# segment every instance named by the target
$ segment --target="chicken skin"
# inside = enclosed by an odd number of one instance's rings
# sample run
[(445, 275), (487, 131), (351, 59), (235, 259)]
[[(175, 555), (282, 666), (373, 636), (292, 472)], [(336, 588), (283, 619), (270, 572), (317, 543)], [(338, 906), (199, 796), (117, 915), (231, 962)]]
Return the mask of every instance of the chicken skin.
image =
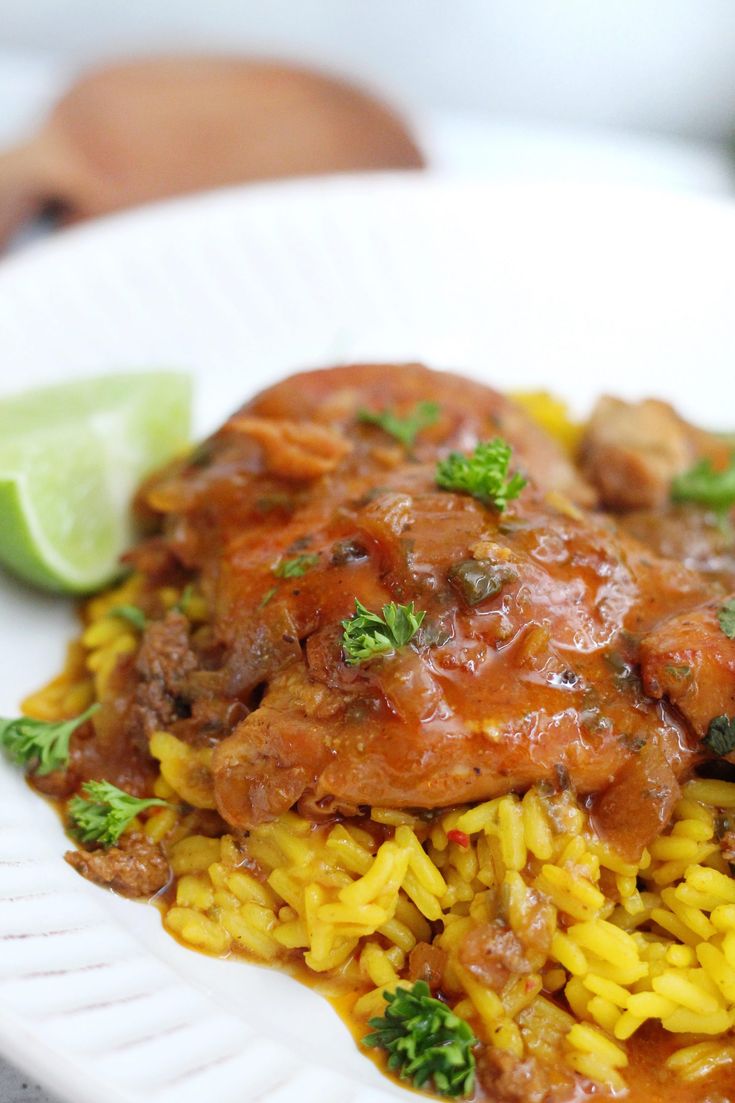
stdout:
[(677, 706), (696, 734), (703, 738), (707, 735), (711, 721), (719, 716), (735, 716), (735, 640), (723, 632), (716, 615), (719, 602), (714, 606), (708, 606), (673, 618), (644, 640), (641, 654), (646, 692), (653, 698), (667, 698)]

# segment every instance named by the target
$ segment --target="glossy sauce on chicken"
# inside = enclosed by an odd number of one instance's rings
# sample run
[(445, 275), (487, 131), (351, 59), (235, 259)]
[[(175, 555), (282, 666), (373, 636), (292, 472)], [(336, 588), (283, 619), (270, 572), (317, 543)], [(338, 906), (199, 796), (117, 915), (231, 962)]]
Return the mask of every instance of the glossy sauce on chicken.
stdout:
[[(673, 560), (663, 560), (622, 533), (607, 517), (578, 507), (594, 503), (594, 493), (557, 448), (507, 400), (486, 388), (418, 368), (366, 367), (305, 375), (273, 389), (237, 413), (191, 460), (148, 485), (142, 499), (165, 518), (165, 538), (137, 553), (139, 559), (159, 551), (198, 575), (215, 614), (212, 643), (217, 658), (192, 656), (178, 693), (193, 709), (202, 696), (240, 702), (249, 713), (228, 731), (216, 730), (215, 787), (218, 808), (228, 823), (244, 829), (299, 803), (319, 814), (370, 806), (434, 808), (485, 798), (544, 779), (572, 784), (580, 793), (597, 795), (601, 827), (633, 854), (649, 841), (666, 818), (679, 776), (697, 756), (699, 741), (668, 704), (645, 694), (635, 673), (645, 642), (659, 625), (714, 600), (719, 588)], [(436, 459), (452, 449), (465, 451), (494, 434), (513, 445), (513, 464), (531, 480), (523, 494), (502, 513), (469, 497), (440, 490), (435, 481)], [(415, 644), (382, 661), (351, 668), (341, 653), (342, 620), (352, 615), (356, 597), (372, 610), (389, 601), (412, 602), (427, 614)], [(401, 412), (428, 398), (439, 403), (441, 415), (408, 452), (379, 428), (358, 422), (358, 410), (390, 407)], [(301, 577), (274, 583), (273, 566), (289, 556), (307, 553), (314, 565)], [(644, 776), (654, 777), (663, 796), (657, 808), (639, 807)], [(177, 727), (175, 717), (143, 716), (142, 723)], [(190, 738), (209, 738), (187, 718), (180, 724)]]

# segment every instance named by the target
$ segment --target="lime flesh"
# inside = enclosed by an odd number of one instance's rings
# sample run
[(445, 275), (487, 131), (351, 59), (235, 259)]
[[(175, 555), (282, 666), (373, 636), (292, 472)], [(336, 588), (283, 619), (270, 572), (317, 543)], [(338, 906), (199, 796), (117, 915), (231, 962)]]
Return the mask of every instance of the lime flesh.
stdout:
[(108, 376), (40, 389), (0, 401), (0, 562), (26, 581), (48, 589), (65, 592), (87, 592), (100, 588), (119, 572), (119, 556), (133, 538), (129, 502), (141, 477), (186, 448), (190, 426), (191, 386), (188, 376), (171, 372)]

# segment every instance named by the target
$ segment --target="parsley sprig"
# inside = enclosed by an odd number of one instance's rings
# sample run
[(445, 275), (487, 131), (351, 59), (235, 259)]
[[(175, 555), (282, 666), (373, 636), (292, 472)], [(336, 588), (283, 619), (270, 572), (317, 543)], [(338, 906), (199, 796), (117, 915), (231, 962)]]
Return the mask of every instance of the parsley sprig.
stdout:
[(719, 756), (724, 756), (735, 750), (735, 717), (729, 717), (724, 714), (715, 718), (710, 722), (707, 733), (703, 742), (713, 753)]
[(274, 567), (272, 573), (278, 578), (283, 579), (300, 578), (319, 563), (319, 556), (316, 554), (301, 554), (292, 558), (282, 560)]
[(509, 477), (509, 468), (512, 450), (507, 442), (499, 438), (479, 443), (470, 456), (454, 451), (436, 465), (436, 484), (443, 489), (468, 494), (486, 504), (491, 505), (502, 512), (510, 500), (517, 498), (527, 483), (526, 477), (517, 472)]
[(720, 471), (714, 470), (711, 460), (705, 459), (700, 461), (687, 471), (676, 477), (672, 482), (671, 493), (672, 500), (679, 503), (690, 502), (721, 512), (727, 511), (735, 505), (735, 453), (733, 453), (727, 467)]
[(730, 639), (735, 639), (735, 598), (731, 598), (719, 609), (717, 616), (719, 624), (724, 634)]
[(385, 1050), (388, 1054), (388, 1067), (420, 1089), (431, 1083), (438, 1093), (455, 1098), (469, 1095), (475, 1086), (475, 1060), (473, 1049), (477, 1041), (469, 1025), (444, 1004), (431, 996), (429, 986), (423, 981), (416, 981), (411, 989), (398, 988), (383, 993), (388, 1005), (384, 1016), (370, 1019), (369, 1024), (373, 1031), (362, 1040), (364, 1045)]
[(68, 765), (70, 740), (73, 733), (97, 711), (99, 704), (94, 704), (79, 716), (65, 721), (49, 722), (26, 717), (11, 719), (0, 719), (0, 742), (13, 762), (26, 767), (37, 776), (43, 776)]
[(144, 799), (135, 797), (105, 780), (87, 782), (82, 788), (83, 796), (75, 796), (69, 803), (68, 809), (71, 826), (77, 837), (84, 843), (96, 842), (107, 848), (116, 844), (127, 827), (140, 812), (152, 807), (170, 807), (168, 802), (156, 798)]
[(369, 610), (356, 598), (354, 615), (342, 621), (343, 633), (342, 644), (347, 664), (356, 665), (405, 646), (411, 641), (419, 629), (426, 615), (425, 611), (415, 611), (413, 602), (404, 606), (392, 602), (382, 606), (382, 616)]
[(440, 408), (436, 402), (425, 401), (417, 403), (411, 412), (406, 417), (400, 417), (389, 408), (379, 411), (373, 411), (363, 408), (358, 411), (357, 416), (359, 422), (378, 426), (385, 432), (395, 438), (407, 449), (412, 447), (417, 437), (422, 430), (433, 425), (439, 420)]
[(141, 632), (145, 629), (147, 621), (146, 616), (141, 608), (133, 604), (122, 604), (112, 608), (109, 615), (126, 621), (133, 626), (136, 630)]
[(183, 589), (178, 599), (172, 607), (173, 611), (178, 612), (185, 616), (188, 616), (189, 606), (194, 595), (194, 587), (192, 583), (187, 583)]

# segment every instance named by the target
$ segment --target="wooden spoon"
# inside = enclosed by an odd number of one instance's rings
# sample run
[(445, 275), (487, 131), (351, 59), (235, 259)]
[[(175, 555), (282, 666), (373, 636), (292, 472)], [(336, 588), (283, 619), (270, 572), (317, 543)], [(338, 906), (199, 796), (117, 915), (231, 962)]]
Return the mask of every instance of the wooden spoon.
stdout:
[(422, 167), (422, 157), (404, 124), (385, 106), (345, 82), (289, 65), (252, 60), (202, 57), (143, 60), (117, 64), (86, 75), (60, 100), (43, 129), (30, 141), (0, 155), (0, 247), (27, 218), (53, 206), (64, 222), (76, 221), (162, 197), (235, 183), (281, 177), (346, 171)]

